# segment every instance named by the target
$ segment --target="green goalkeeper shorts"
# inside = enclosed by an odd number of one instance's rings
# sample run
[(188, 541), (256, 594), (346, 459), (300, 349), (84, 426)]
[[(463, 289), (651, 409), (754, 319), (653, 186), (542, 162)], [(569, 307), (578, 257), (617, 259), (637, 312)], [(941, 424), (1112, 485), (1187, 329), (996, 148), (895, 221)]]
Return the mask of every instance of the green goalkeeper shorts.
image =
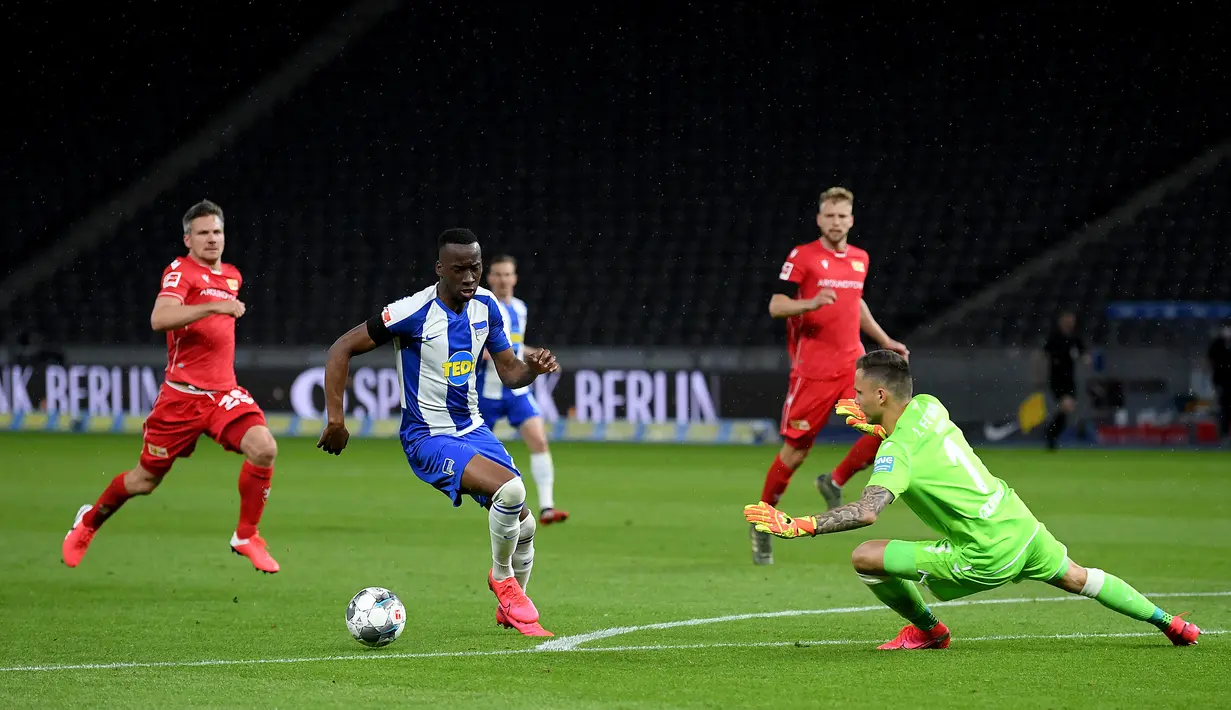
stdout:
[(1067, 549), (1040, 522), (1030, 540), (1013, 555), (1006, 556), (1002, 564), (991, 566), (984, 563), (976, 567), (961, 548), (953, 545), (947, 540), (916, 542), (896, 540), (890, 541), (884, 553), (884, 568), (891, 576), (919, 582), (939, 600), (950, 600), (997, 588), (1011, 582), (1015, 583), (1025, 580), (1048, 581), (1065, 572), (1067, 565)]

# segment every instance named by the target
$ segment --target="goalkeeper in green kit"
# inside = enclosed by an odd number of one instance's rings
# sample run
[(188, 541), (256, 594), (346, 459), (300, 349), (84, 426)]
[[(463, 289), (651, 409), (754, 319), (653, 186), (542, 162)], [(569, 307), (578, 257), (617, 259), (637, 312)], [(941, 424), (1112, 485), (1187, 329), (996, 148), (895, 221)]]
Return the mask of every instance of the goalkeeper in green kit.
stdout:
[(1081, 567), (1068, 558), (1066, 550), (1006, 483), (990, 474), (940, 402), (930, 395), (912, 396), (913, 383), (907, 361), (897, 353), (878, 349), (859, 358), (854, 385), (857, 399), (839, 401), (837, 410), (853, 428), (884, 438), (860, 500), (814, 516), (792, 518), (763, 502), (745, 507), (744, 516), (760, 530), (785, 539), (837, 532), (871, 526), (885, 507), (899, 498), (943, 540), (921, 542), (870, 540), (854, 549), (852, 562), (859, 577), (883, 603), (911, 622), (879, 649), (943, 649), (950, 645), (950, 630), (931, 613), (914, 582), (924, 585), (940, 600), (951, 600), (1024, 580), (1036, 580), (1095, 600), (1121, 614), (1154, 625), (1176, 645), (1195, 645), (1201, 632), (1197, 626), (1160, 609), (1124, 581), (1100, 569)]

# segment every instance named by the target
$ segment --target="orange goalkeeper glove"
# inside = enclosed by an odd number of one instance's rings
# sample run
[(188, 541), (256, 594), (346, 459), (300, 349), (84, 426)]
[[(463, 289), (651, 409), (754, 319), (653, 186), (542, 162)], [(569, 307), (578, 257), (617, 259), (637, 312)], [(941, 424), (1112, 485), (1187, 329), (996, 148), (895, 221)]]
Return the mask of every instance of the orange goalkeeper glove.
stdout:
[(768, 503), (761, 502), (757, 504), (744, 506), (744, 515), (747, 521), (755, 525), (756, 530), (783, 538), (794, 538), (804, 536), (816, 536), (816, 519), (811, 516), (793, 518), (778, 510)]
[(868, 424), (866, 416), (854, 399), (840, 399), (834, 409), (838, 415), (846, 416), (846, 424), (863, 433), (879, 437), (881, 439), (885, 439), (887, 435), (886, 430), (880, 425)]

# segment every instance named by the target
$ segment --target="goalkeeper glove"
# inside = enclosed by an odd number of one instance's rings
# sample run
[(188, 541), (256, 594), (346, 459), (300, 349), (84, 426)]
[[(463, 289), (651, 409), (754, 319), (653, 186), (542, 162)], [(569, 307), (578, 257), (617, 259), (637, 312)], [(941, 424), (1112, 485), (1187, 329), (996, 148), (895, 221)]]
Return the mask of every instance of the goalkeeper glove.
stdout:
[(746, 520), (754, 525), (757, 531), (774, 535), (783, 538), (794, 538), (804, 536), (814, 536), (816, 532), (816, 519), (811, 516), (793, 518), (764, 502), (745, 506), (744, 513)]
[(838, 415), (846, 416), (846, 424), (865, 434), (876, 436), (884, 440), (888, 434), (881, 425), (868, 424), (866, 415), (857, 404), (854, 399), (840, 399), (834, 409)]

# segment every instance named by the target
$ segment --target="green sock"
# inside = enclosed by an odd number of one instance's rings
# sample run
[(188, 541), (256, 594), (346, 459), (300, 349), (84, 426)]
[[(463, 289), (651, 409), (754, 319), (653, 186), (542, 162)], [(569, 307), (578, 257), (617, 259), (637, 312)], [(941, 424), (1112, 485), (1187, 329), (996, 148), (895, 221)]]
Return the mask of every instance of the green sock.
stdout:
[(1087, 582), (1080, 594), (1094, 599), (1106, 607), (1137, 620), (1149, 622), (1161, 629), (1168, 627), (1173, 617), (1159, 608), (1130, 585), (1118, 577), (1095, 568), (1088, 568), (1087, 573)]
[(1160, 629), (1165, 629), (1169, 627), (1174, 616), (1155, 606), (1154, 613), (1148, 621)]
[(926, 605), (920, 592), (914, 584), (901, 579), (890, 577), (881, 577), (859, 574), (860, 578), (880, 601), (920, 629), (926, 631), (931, 630), (939, 622)]

